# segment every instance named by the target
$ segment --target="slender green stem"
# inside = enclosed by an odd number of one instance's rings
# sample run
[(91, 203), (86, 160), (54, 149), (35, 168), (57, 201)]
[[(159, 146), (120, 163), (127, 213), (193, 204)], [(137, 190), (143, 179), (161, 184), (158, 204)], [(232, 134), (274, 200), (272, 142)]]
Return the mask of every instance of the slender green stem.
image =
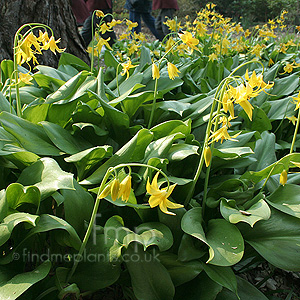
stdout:
[(294, 152), (293, 151), (297, 135), (299, 127), (300, 111), (299, 109), (298, 111), (298, 115), (295, 128), (293, 138), (290, 149), (290, 154)]
[(157, 96), (158, 82), (158, 78), (155, 79), (155, 80), (154, 97), (152, 105), (151, 112), (148, 124), (148, 127), (146, 128), (150, 129), (151, 128), (154, 115), (155, 108), (156, 104)]

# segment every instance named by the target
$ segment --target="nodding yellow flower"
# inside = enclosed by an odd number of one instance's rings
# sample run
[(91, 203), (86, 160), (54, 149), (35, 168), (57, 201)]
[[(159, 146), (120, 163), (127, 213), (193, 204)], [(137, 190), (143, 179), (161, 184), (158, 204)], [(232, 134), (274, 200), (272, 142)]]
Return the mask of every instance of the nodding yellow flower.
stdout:
[(285, 117), (291, 122), (292, 122), (293, 125), (295, 125), (297, 120), (297, 117), (293, 116), (289, 117)]
[(127, 76), (126, 77), (127, 80), (129, 76), (129, 71), (130, 69), (135, 67), (136, 66), (132, 65), (130, 58), (127, 62), (121, 64), (123, 68), (123, 72), (122, 70), (121, 74), (123, 77), (126, 73)]
[(99, 52), (97, 47), (94, 47), (94, 50), (92, 47), (88, 47), (86, 51), (89, 53), (93, 53), (91, 52), (94, 51), (94, 56), (97, 57), (99, 56)]
[(169, 62), (168, 61), (167, 67), (169, 78), (173, 80), (176, 78), (174, 77), (179, 77), (178, 73), (180, 73), (180, 72), (175, 65)]
[(100, 34), (104, 34), (108, 31), (112, 31), (114, 29), (110, 29), (112, 28), (105, 23), (104, 22), (101, 26), (100, 24), (99, 31), (102, 33)]
[(272, 66), (274, 63), (275, 62), (271, 59), (273, 58), (270, 58), (268, 64), (268, 66)]
[(175, 43), (175, 42), (172, 38), (171, 36), (167, 41), (166, 44), (165, 49), (167, 53), (171, 48), (172, 48)]
[(195, 48), (196, 49), (197, 49), (196, 45), (198, 45), (199, 41), (198, 39), (193, 37), (192, 33), (185, 31), (183, 32), (185, 33), (179, 35), (183, 43), (187, 45), (191, 50), (191, 54)]
[(48, 32), (47, 31), (43, 32), (40, 29), (39, 32), (39, 37), (36, 39), (40, 42), (41, 42), (43, 46), (48, 43), (50, 39), (48, 35)]
[(131, 177), (129, 174), (121, 181), (120, 185), (118, 197), (120, 198), (121, 197), (123, 202), (124, 201), (127, 202), (129, 198), (131, 190)]
[(295, 103), (293, 104), (296, 104), (295, 110), (299, 109), (300, 107), (300, 92), (299, 92), (297, 97), (291, 97), (296, 101), (292, 101)]
[(120, 187), (120, 182), (118, 178), (116, 178), (112, 181), (111, 185), (110, 194), (111, 192), (111, 197), (113, 201), (116, 201), (117, 197), (118, 199)]
[(130, 35), (130, 33), (124, 33), (119, 36), (119, 40), (121, 40), (128, 39)]
[(220, 139), (222, 144), (223, 142), (223, 140), (229, 140), (236, 141), (235, 139), (241, 132), (238, 133), (232, 136), (230, 136), (227, 130), (228, 128), (228, 126), (224, 125), (226, 126), (223, 126), (210, 136), (211, 142), (218, 142)]
[(60, 53), (65, 51), (65, 48), (63, 49), (58, 48), (57, 43), (61, 42), (60, 41), (60, 39), (59, 39), (55, 41), (54, 37), (52, 35), (51, 38), (50, 38), (48, 43), (43, 46), (42, 47), (43, 50), (47, 50), (50, 49), (55, 55), (56, 53), (56, 51)]
[(105, 16), (104, 12), (100, 10), (96, 10), (95, 14), (96, 14), (97, 17), (101, 18)]
[(112, 50), (112, 49), (108, 42), (110, 39), (110, 37), (109, 37), (106, 39), (100, 38), (98, 42), (96, 47), (97, 47), (99, 52), (101, 52), (101, 50), (104, 45), (110, 50)]
[(30, 81), (34, 78), (29, 74), (29, 72), (25, 74), (20, 72), (19, 73), (19, 80), (24, 83), (26, 84), (30, 84), (28, 85), (34, 84)]
[(159, 172), (157, 172), (154, 177), (151, 184), (150, 184), (149, 179), (148, 177), (146, 188), (147, 192), (151, 195), (149, 199), (149, 203), (151, 208), (158, 206), (159, 206), (160, 210), (165, 213), (171, 215), (176, 215), (173, 213), (168, 211), (168, 208), (173, 209), (182, 208), (183, 206), (184, 205), (174, 203), (168, 200), (169, 195), (170, 196), (176, 185), (176, 184), (169, 186), (169, 188), (165, 188), (159, 189), (157, 182)]
[(218, 56), (214, 53), (210, 54), (209, 57), (208, 55), (209, 61), (213, 61), (218, 59)]
[(129, 20), (126, 20), (126, 23), (127, 27), (126, 31), (131, 31), (132, 29), (133, 28), (138, 26), (138, 23), (137, 22), (133, 22)]
[(208, 167), (209, 166), (211, 161), (212, 155), (210, 147), (206, 146), (204, 150), (204, 158), (206, 167)]
[[(174, 32), (178, 29), (176, 28), (177, 24), (176, 21), (174, 19), (170, 20), (172, 19), (169, 19), (165, 22), (164, 23), (168, 28), (169, 26), (169, 30), (172, 32)], [(178, 25), (179, 28), (180, 24), (180, 22)]]
[(102, 199), (108, 196), (111, 192), (111, 183), (107, 184), (98, 197), (98, 199)]
[(286, 184), (287, 180), (287, 171), (285, 170), (283, 170), (280, 175), (280, 184), (284, 186)]
[(131, 43), (129, 47), (128, 45), (128, 55), (130, 55), (138, 51), (139, 51), (139, 45), (135, 44), (136, 43)]
[(152, 65), (152, 76), (153, 80), (161, 78), (160, 77), (160, 75), (158, 66), (154, 63)]
[(41, 48), (36, 36), (31, 32), (25, 37), (24, 42), (24, 44), (27, 44), (30, 48), (32, 44), (35, 47), (35, 51), (40, 54), (41, 54)]

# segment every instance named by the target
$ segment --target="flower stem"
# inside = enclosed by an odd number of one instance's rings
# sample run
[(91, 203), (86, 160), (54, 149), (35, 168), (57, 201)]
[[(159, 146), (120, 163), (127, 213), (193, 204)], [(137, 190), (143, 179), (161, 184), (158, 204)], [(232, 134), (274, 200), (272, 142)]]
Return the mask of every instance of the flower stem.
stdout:
[(293, 151), (297, 135), (299, 127), (300, 111), (299, 109), (298, 111), (298, 115), (296, 124), (294, 132), (293, 138), (290, 149), (290, 154), (294, 152)]

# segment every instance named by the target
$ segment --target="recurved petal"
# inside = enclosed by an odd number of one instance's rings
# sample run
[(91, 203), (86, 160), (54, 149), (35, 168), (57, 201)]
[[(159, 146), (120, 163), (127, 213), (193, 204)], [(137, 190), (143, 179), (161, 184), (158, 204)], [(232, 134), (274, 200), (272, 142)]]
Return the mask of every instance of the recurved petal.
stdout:
[(167, 208), (174, 209), (183, 208), (184, 206), (180, 204), (175, 203), (168, 200), (166, 200), (166, 204)]
[(167, 202), (163, 202), (163, 200), (159, 205), (160, 210), (164, 213), (171, 215), (175, 215), (175, 213), (173, 213), (167, 210)]
[(158, 206), (161, 202), (161, 197), (157, 196), (150, 196), (149, 201), (150, 207), (152, 208)]

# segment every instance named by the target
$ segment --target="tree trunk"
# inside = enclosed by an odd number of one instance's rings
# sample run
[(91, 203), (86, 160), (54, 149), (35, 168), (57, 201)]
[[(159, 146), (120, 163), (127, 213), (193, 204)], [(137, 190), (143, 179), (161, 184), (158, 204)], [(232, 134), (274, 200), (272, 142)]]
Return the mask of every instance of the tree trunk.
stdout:
[[(4, 59), (12, 59), (13, 55), (13, 42), (14, 36), (19, 27), (26, 23), (38, 22), (50, 26), (53, 30), (55, 39), (61, 38), (59, 45), (58, 43), (59, 48), (66, 48), (66, 52), (70, 53), (80, 58), (87, 63), (89, 63), (89, 58), (87, 53), (83, 46), (82, 39), (78, 31), (75, 18), (70, 5), (70, 0), (0, 0), (0, 62)], [(59, 54), (54, 55), (51, 51), (44, 51), (42, 55), (37, 55), (37, 59), (40, 64), (57, 67), (59, 58)]]

